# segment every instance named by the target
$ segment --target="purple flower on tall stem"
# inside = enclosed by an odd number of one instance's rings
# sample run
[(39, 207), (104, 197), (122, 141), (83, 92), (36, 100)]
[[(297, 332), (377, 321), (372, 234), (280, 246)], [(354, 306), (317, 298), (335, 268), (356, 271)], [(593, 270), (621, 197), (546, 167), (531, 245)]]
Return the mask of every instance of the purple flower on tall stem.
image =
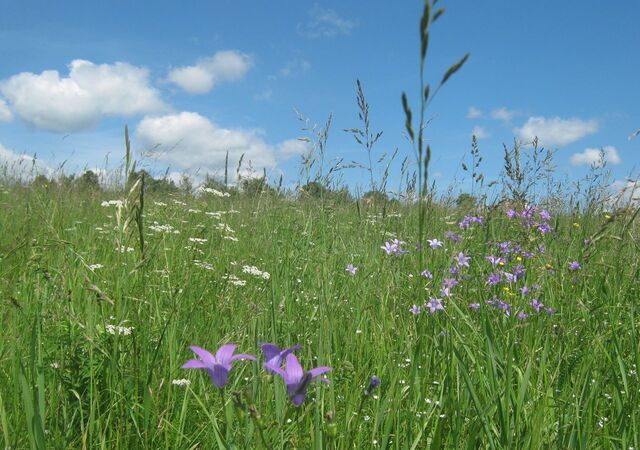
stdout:
[(345, 270), (347, 272), (351, 274), (352, 276), (355, 275), (358, 269), (357, 266), (356, 268), (352, 263), (348, 264)]
[(533, 299), (530, 303), (530, 305), (534, 308), (536, 312), (539, 312), (544, 306), (544, 304), (537, 299)]
[(441, 299), (435, 298), (431, 298), (430, 297), (429, 302), (426, 303), (425, 307), (429, 309), (431, 314), (435, 314), (438, 310), (444, 311), (444, 307), (441, 302)]
[(497, 257), (493, 255), (486, 256), (486, 258), (493, 266), (495, 266), (501, 263), (504, 264), (505, 262), (504, 258), (502, 257)]
[(446, 236), (447, 239), (455, 242), (459, 242), (462, 240), (462, 236), (460, 234), (452, 232), (453, 231), (447, 231)]
[(438, 240), (439, 239), (436, 238), (432, 239), (427, 239), (427, 241), (432, 249), (437, 249), (442, 247), (443, 246), (443, 242)]
[(463, 252), (459, 252), (457, 256), (455, 256), (456, 264), (460, 267), (469, 267), (469, 262), (471, 258), (470, 257), (465, 255)]
[(206, 369), (214, 385), (219, 388), (223, 388), (227, 382), (229, 372), (232, 367), (232, 362), (239, 360), (256, 360), (255, 356), (244, 354), (234, 354), (236, 348), (236, 344), (228, 344), (220, 346), (215, 356), (208, 351), (200, 347), (192, 346), (190, 348), (200, 359), (192, 359), (186, 362), (182, 367), (188, 369)]
[(267, 371), (272, 372), (276, 372), (272, 369), (275, 367), (280, 368), (283, 362), (287, 355), (302, 348), (302, 345), (295, 345), (283, 350), (280, 349), (277, 345), (269, 343), (261, 343), (260, 347), (265, 357), (265, 362), (264, 366)]
[(425, 269), (425, 270), (422, 271), (420, 275), (429, 280), (433, 279), (433, 275), (430, 271)]
[(409, 310), (413, 315), (418, 315), (421, 313), (421, 309), (420, 306), (414, 304)]
[(368, 396), (379, 386), (380, 382), (380, 378), (374, 375), (370, 378), (370, 382), (368, 387), (365, 391), (365, 395)]
[(506, 214), (509, 219), (513, 219), (518, 217), (518, 213), (514, 209), (511, 209), (507, 210)]
[(580, 263), (577, 261), (573, 261), (569, 263), (569, 269), (573, 271), (579, 270), (581, 267)]
[(471, 303), (467, 306), (471, 309), (476, 310), (480, 309), (480, 304), (478, 303)]
[[(318, 378), (323, 374), (332, 370), (328, 367), (324, 366), (315, 368), (308, 371), (304, 371), (297, 358), (294, 354), (291, 353), (286, 356), (286, 361), (285, 368), (273, 367), (273, 372), (282, 377), (286, 385), (289, 398), (293, 405), (297, 407), (301, 405), (305, 399), (307, 390), (311, 382)], [(321, 381), (328, 383), (330, 381), (325, 378), (320, 378)]]
[(487, 282), (490, 285), (497, 285), (501, 280), (501, 274), (499, 273), (494, 272), (489, 275)]

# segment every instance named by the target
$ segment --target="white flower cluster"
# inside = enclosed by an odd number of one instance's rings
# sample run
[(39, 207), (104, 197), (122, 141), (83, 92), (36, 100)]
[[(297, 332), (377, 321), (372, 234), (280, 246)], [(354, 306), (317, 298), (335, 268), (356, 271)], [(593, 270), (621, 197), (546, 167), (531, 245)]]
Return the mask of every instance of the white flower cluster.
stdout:
[(191, 381), (187, 379), (174, 379), (173, 381), (172, 379), (172, 384), (177, 386), (182, 387), (189, 386), (191, 383)]
[(134, 330), (134, 327), (127, 327), (118, 325), (118, 326), (111, 324), (109, 324), (105, 326), (105, 331), (109, 334), (114, 335), (118, 335), (127, 336), (131, 335), (133, 330)]
[(236, 286), (244, 286), (246, 285), (246, 281), (238, 278), (234, 275), (229, 275), (222, 277), (227, 280), (232, 284)]
[(244, 265), (242, 269), (243, 272), (254, 276), (263, 278), (264, 279), (270, 279), (270, 275), (268, 272), (259, 270), (257, 267), (253, 266)]
[(200, 238), (190, 237), (188, 240), (191, 242), (199, 244), (203, 244), (207, 242), (208, 240), (204, 238)]
[(111, 200), (107, 201), (102, 201), (101, 206), (104, 207), (115, 206), (118, 208), (119, 208), (123, 207), (124, 203), (122, 200)]
[(214, 270), (214, 266), (211, 264), (204, 261), (196, 260), (193, 261), (193, 262), (196, 266), (204, 269), (213, 271)]
[(134, 251), (135, 250), (133, 247), (129, 247), (121, 246), (116, 248), (116, 251), (118, 251), (121, 253), (129, 253)]
[(202, 187), (199, 190), (203, 193), (209, 193), (219, 197), (230, 197), (230, 194), (226, 192), (222, 192), (212, 188)]
[(180, 231), (176, 229), (172, 226), (168, 224), (161, 225), (156, 222), (154, 222), (154, 224), (149, 226), (150, 229), (155, 232), (161, 233), (165, 233), (180, 234)]
[(95, 269), (100, 269), (104, 267), (102, 264), (92, 264), (87, 267), (92, 271), (97, 270)]

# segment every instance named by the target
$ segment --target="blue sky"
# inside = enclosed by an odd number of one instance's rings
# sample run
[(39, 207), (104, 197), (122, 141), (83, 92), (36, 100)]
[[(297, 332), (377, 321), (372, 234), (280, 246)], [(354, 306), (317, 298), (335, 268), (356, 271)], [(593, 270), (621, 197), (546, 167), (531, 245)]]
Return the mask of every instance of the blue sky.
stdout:
[[(289, 185), (298, 179), (301, 152), (305, 150), (296, 109), (319, 125), (333, 114), (326, 158), (365, 161), (366, 154), (343, 129), (358, 126), (355, 90), (357, 77), (362, 80), (371, 111), (372, 129), (385, 131), (373, 153), (399, 151), (395, 174), (403, 157), (414, 155), (405, 138), (400, 95), (405, 89), (417, 110), (420, 1), (385, 2), (321, 1), (240, 2), (236, 1), (41, 2), (0, 0), (0, 158), (14, 163), (21, 155), (37, 155), (43, 168), (58, 166), (63, 160), (68, 171), (116, 165), (123, 155), (123, 125), (129, 124), (134, 148), (153, 172), (220, 173), (226, 149), (234, 162), (243, 152), (258, 172), (264, 167), (274, 180), (282, 174)], [(544, 146), (557, 149), (556, 162), (559, 172), (575, 180), (587, 173), (600, 148), (604, 150), (615, 180), (636, 174), (640, 159), (640, 138), (626, 139), (640, 127), (640, 30), (640, 3), (632, 1), (596, 2), (466, 0), (441, 2), (448, 10), (432, 29), (426, 76), (435, 84), (447, 68), (467, 51), (472, 54), (464, 68), (451, 79), (430, 107), (427, 137), (433, 148), (432, 171), (441, 187), (462, 176), (459, 163), (469, 151), (472, 131), (477, 133), (488, 179), (498, 175), (502, 159), (502, 144), (538, 136)], [(366, 188), (366, 173), (355, 169), (342, 172), (345, 183)]]

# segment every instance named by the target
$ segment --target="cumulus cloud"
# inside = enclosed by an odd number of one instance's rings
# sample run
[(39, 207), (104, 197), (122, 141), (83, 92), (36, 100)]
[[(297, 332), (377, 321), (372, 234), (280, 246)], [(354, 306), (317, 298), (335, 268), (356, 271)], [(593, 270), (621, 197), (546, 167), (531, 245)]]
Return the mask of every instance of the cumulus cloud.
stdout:
[(304, 36), (313, 38), (326, 37), (330, 38), (342, 35), (349, 35), (353, 29), (357, 24), (353, 21), (342, 18), (335, 10), (322, 8), (317, 4), (315, 4), (308, 12), (309, 19), (306, 23), (298, 25), (298, 31)]
[(537, 137), (539, 141), (540, 145), (548, 147), (559, 147), (567, 145), (577, 141), (587, 135), (595, 133), (598, 129), (598, 123), (594, 120), (584, 120), (576, 118), (563, 119), (558, 117), (549, 118), (541, 117), (530, 117), (526, 123), (521, 127), (514, 130), (517, 136), (522, 140), (526, 142), (531, 142)]
[(492, 111), (490, 115), (492, 119), (500, 120), (507, 123), (510, 123), (514, 117), (520, 115), (520, 112), (515, 110), (510, 110), (504, 107), (502, 107)]
[(477, 118), (481, 118), (483, 115), (482, 111), (479, 109), (473, 106), (470, 106), (468, 110), (467, 117), (468, 118), (472, 119)]
[(170, 71), (168, 78), (169, 81), (177, 85), (190, 94), (201, 94), (206, 93), (212, 90), (214, 86), (222, 82), (230, 82), (242, 80), (253, 65), (252, 57), (248, 55), (235, 50), (225, 50), (216, 52), (213, 56), (202, 58), (196, 61), (195, 65), (176, 68)]
[(490, 133), (488, 133), (484, 127), (479, 126), (475, 126), (472, 131), (470, 135), (475, 136), (478, 140), (485, 139), (489, 137), (490, 137)]
[(571, 164), (575, 166), (586, 165), (596, 167), (601, 167), (605, 164), (620, 164), (622, 160), (619, 155), (616, 148), (612, 146), (606, 146), (601, 149), (595, 148), (587, 148), (582, 152), (573, 154), (570, 160)]
[(148, 149), (148, 154), (155, 159), (168, 163), (174, 168), (185, 170), (200, 170), (219, 176), (224, 172), (226, 154), (229, 153), (229, 174), (234, 174), (239, 161), (243, 153), (243, 176), (250, 174), (249, 167), (260, 172), (263, 168), (271, 169), (276, 166), (275, 153), (276, 149), (265, 142), (259, 130), (230, 129), (221, 127), (196, 112), (182, 112), (156, 117), (146, 117), (139, 124), (136, 131), (137, 138)]
[(640, 179), (633, 180), (628, 178), (621, 180), (617, 180), (612, 183), (610, 187), (612, 197), (610, 202), (612, 206), (622, 206), (631, 205), (636, 206), (640, 205)]
[(310, 148), (309, 142), (303, 140), (297, 139), (291, 139), (284, 141), (278, 145), (278, 153), (282, 159), (286, 159), (290, 158), (294, 156), (302, 155), (308, 152)]
[(35, 157), (24, 154), (19, 154), (7, 148), (0, 144), (0, 179), (11, 181), (24, 182), (28, 182), (32, 180), (40, 174), (50, 177), (54, 174), (54, 170), (41, 160)]
[(147, 69), (120, 62), (113, 64), (95, 64), (89, 61), (77, 59), (69, 63), (69, 77), (63, 77), (55, 70), (48, 70), (38, 74), (27, 72), (20, 73), (0, 82), (0, 92), (8, 101), (15, 114), (31, 126), (56, 132), (67, 132), (76, 131), (92, 127), (104, 116), (128, 116), (156, 112), (166, 109), (157, 90), (149, 84), (149, 74)]
[(0, 98), (0, 122), (8, 122), (12, 120), (13, 119), (13, 115), (9, 108), (7, 104), (4, 100)]

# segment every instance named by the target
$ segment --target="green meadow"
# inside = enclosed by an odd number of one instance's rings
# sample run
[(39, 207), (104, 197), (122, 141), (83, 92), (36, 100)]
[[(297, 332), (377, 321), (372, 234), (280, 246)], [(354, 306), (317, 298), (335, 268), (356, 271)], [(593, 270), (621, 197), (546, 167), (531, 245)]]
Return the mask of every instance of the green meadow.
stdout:
[[(133, 185), (134, 199), (119, 192), (93, 192), (50, 185), (26, 187), (5, 185), (0, 196), (2, 329), (0, 344), (0, 423), (4, 448), (560, 448), (637, 448), (639, 438), (638, 255), (637, 211), (552, 214), (552, 232), (543, 234), (497, 207), (481, 210), (482, 222), (459, 228), (469, 211), (433, 202), (424, 212), (425, 238), (443, 241), (442, 248), (416, 247), (420, 207), (404, 203), (339, 203), (322, 199), (288, 198), (269, 193), (220, 197), (211, 193), (194, 196), (178, 192), (146, 196), (140, 212), (140, 191)], [(296, 353), (303, 367), (329, 366), (328, 383), (311, 382), (303, 405), (292, 406), (281, 378), (264, 370), (259, 344), (302, 345)], [(235, 361), (224, 390), (213, 385), (205, 371), (180, 368), (192, 355), (190, 344), (213, 351), (226, 342), (237, 344), (240, 352), (258, 356), (258, 361)], [(487, 283), (490, 272), (512, 272), (518, 264), (526, 274), (512, 282)], [(509, 241), (511, 249), (495, 267), (485, 257), (500, 255), (499, 244)], [(398, 238), (405, 253), (388, 254), (382, 247)], [(425, 305), (430, 298), (440, 298), (443, 308), (432, 313)], [(440, 290), (446, 277), (459, 280), (446, 296)], [(471, 259), (452, 275), (460, 251)], [(366, 393), (372, 375), (380, 378), (380, 386)], [(533, 298), (545, 305), (537, 311), (531, 304)], [(357, 268), (354, 275), (345, 269), (350, 263)], [(433, 274), (432, 280), (420, 274), (426, 269)], [(460, 236), (447, 240), (447, 230)], [(511, 308), (495, 305), (498, 298)]]

